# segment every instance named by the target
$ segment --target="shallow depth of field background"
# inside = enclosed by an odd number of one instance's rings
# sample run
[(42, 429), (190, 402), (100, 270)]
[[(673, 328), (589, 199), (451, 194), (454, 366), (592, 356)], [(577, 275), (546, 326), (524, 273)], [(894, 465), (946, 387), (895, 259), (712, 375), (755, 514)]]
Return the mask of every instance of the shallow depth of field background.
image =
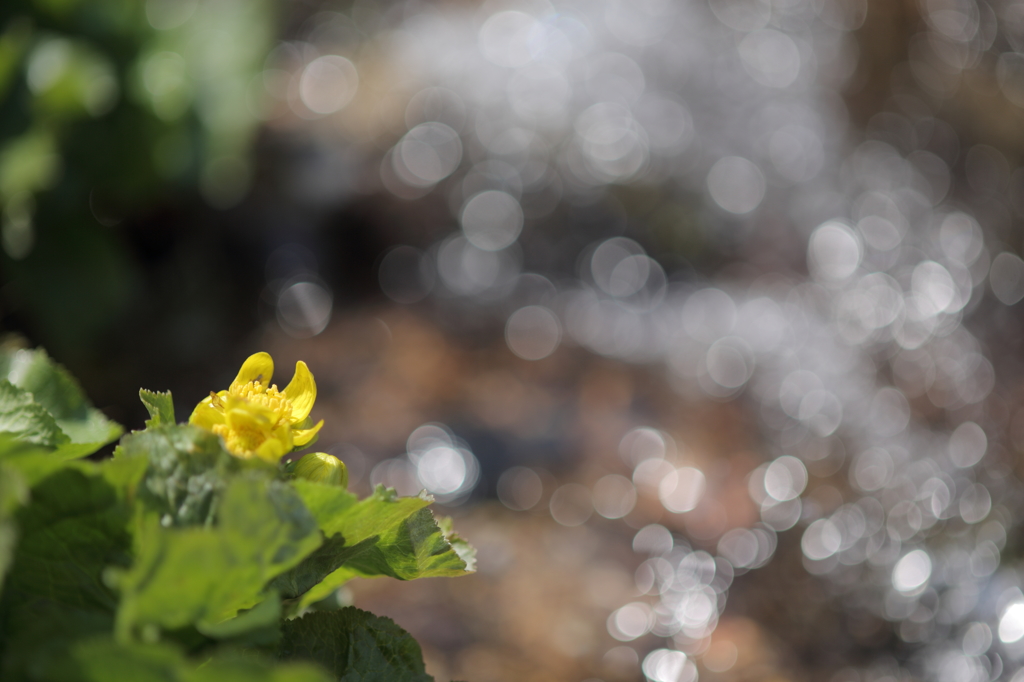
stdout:
[(479, 550), (479, 573), (456, 580), (354, 582), (338, 598), (392, 617), (421, 641), (429, 672), (441, 681), (828, 680), (835, 682), (1024, 680), (1024, 586), (1020, 540), (1024, 513), (1024, 317), (1024, 2), (1013, 0), (528, 0), (515, 1), (7, 0), (0, 7), (0, 324), (70, 367), (103, 411), (130, 429), (143, 425), (137, 388), (172, 389), (182, 419), (208, 391), (224, 388), (248, 353), (269, 350), (285, 384), (297, 359), (308, 362), (320, 388), (313, 416), (326, 421), (318, 446), (346, 460), (356, 492), (383, 483), (409, 495), (426, 488)]

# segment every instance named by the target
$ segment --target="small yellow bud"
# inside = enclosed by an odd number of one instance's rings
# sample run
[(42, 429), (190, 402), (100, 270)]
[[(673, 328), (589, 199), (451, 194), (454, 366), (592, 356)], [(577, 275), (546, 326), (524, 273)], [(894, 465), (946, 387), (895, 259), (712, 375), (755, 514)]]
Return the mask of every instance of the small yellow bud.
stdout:
[(318, 452), (305, 455), (297, 462), (293, 470), (296, 477), (306, 479), (311, 481), (347, 487), (348, 479), (347, 467), (341, 460), (327, 453)]

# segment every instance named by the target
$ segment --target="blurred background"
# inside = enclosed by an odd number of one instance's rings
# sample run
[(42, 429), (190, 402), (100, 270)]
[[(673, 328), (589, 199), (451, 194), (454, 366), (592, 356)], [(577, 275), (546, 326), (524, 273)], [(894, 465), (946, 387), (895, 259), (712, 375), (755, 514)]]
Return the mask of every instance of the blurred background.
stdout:
[(1024, 450), (1024, 242), (1024, 1), (1012, 0), (6, 0), (0, 7), (0, 324), (69, 366), (105, 413), (133, 429), (143, 424), (138, 387), (173, 390), (180, 419), (209, 391), (226, 386), (248, 353), (270, 350), (285, 384), (296, 359), (309, 363), (320, 389), (313, 417), (327, 420), (318, 446), (346, 460), (357, 492), (381, 482), (409, 495), (426, 488), (479, 550), (479, 573), (459, 580), (355, 582), (338, 598), (392, 617), (421, 641), (431, 675), (477, 681), (767, 680), (1024, 682), (1021, 454)]

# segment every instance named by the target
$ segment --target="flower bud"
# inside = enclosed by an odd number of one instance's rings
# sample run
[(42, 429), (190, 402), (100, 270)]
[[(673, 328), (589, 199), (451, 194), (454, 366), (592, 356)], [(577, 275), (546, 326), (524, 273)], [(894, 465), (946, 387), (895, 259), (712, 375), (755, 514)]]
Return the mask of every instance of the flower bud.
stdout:
[(347, 487), (348, 479), (348, 473), (345, 464), (337, 458), (327, 453), (317, 452), (319, 453), (310, 453), (302, 457), (296, 464), (293, 471), (296, 477), (306, 479), (311, 481)]

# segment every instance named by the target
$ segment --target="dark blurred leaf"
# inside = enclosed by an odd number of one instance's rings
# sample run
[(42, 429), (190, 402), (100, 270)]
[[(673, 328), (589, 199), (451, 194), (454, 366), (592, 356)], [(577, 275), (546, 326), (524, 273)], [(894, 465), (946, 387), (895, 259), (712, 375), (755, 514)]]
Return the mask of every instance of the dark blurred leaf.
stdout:
[(122, 596), (118, 614), (118, 626), (127, 629), (146, 624), (153, 624), (172, 629), (198, 623), (205, 627), (233, 618), (239, 610), (251, 608), (267, 597), (263, 589), (271, 579), (294, 566), (319, 545), (322, 540), (314, 520), (293, 490), (285, 484), (251, 475), (237, 478), (229, 484), (220, 503), (217, 525), (212, 528), (163, 528), (154, 520), (140, 526), (137, 537), (138, 557), (120, 581)]
[(144, 389), (140, 389), (140, 398), (150, 415), (151, 419), (147, 420), (145, 424), (147, 428), (163, 425), (175, 425), (175, 417), (172, 396), (170, 392), (152, 392)]
[(12, 517), (16, 509), (27, 501), (28, 495), (27, 487), (21, 475), (11, 467), (0, 461), (0, 595), (2, 591), (5, 576), (14, 556), (15, 547), (17, 540), (17, 526)]
[(4, 141), (0, 148), (0, 196), (7, 204), (13, 197), (29, 195), (52, 186), (59, 176), (60, 166), (60, 158), (56, 150), (57, 142), (52, 132), (40, 126), (16, 137)]
[[(77, 637), (111, 627), (116, 598), (102, 579), (108, 566), (128, 566), (131, 541), (127, 528), (130, 513), (125, 503), (127, 485), (141, 476), (142, 470), (130, 462), (99, 465), (67, 463), (92, 453), (105, 442), (83, 443), (65, 442), (55, 449), (26, 442), (23, 432), (0, 435), (0, 577), (9, 563), (10, 573), (4, 585), (0, 639), (3, 645), (1, 678), (22, 679), (29, 669), (43, 669), (65, 652), (67, 643)], [(24, 405), (26, 398), (33, 400), (32, 417), (45, 428), (57, 429), (50, 410), (69, 417), (71, 427), (83, 410), (87, 421), (95, 416), (76, 385), (64, 371), (52, 365), (43, 352), (0, 352), (0, 374), (25, 385), (18, 388), (4, 379), (0, 386), (7, 396), (17, 393)], [(119, 428), (101, 417), (95, 421), (112, 434)]]
[(300, 662), (273, 665), (250, 657), (240, 657), (230, 658), (213, 660), (192, 671), (184, 678), (184, 682), (333, 682), (332, 677), (318, 666)]
[(330, 678), (325, 672), (310, 664), (298, 663), (276, 663), (253, 656), (219, 652), (212, 657), (194, 661), (188, 659), (176, 648), (168, 644), (118, 643), (107, 637), (93, 637), (75, 642), (63, 657), (65, 665), (51, 668), (54, 675), (49, 679), (60, 679), (69, 682), (329, 682)]
[(16, 512), (20, 538), (5, 589), (75, 607), (113, 611), (118, 600), (102, 579), (103, 570), (112, 565), (127, 566), (131, 540), (128, 532), (129, 512), (114, 488), (100, 471), (77, 465), (57, 471), (31, 489), (31, 501)]
[(69, 654), (72, 644), (77, 640), (94, 636), (98, 633), (112, 631), (113, 613), (79, 609), (39, 599), (20, 601), (5, 613), (5, 630), (0, 637), (0, 680), (72, 680), (81, 679)]
[(426, 674), (421, 649), (414, 639), (391, 620), (352, 607), (348, 607), (337, 611), (308, 613), (303, 617), (284, 622), (283, 635), (278, 654), (282, 660), (306, 660), (315, 662), (330, 670), (339, 682), (433, 682), (433, 678)]
[(32, 33), (32, 25), (26, 18), (22, 17), (9, 22), (0, 36), (0, 97), (4, 96), (12, 84), (17, 68), (30, 41)]

